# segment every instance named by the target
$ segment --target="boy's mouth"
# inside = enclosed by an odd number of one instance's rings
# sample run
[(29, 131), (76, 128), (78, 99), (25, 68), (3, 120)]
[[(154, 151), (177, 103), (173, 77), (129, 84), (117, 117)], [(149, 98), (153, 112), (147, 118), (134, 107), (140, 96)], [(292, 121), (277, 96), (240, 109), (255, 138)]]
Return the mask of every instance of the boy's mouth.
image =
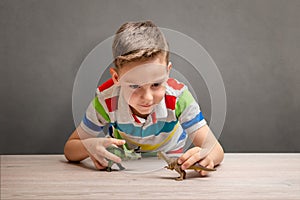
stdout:
[(153, 106), (153, 104), (148, 104), (144, 105), (140, 105), (141, 107), (148, 108)]

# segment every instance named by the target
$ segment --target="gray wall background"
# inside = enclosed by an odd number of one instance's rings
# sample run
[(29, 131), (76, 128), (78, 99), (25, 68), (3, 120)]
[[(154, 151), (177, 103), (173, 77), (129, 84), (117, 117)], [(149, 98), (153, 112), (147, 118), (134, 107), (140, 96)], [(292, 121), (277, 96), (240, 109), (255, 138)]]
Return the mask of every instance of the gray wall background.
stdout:
[[(93, 1), (75, 0), (47, 0), (43, 1), (27, 0), (0, 0), (0, 53), (1, 85), (0, 116), (1, 128), (0, 153), (5, 154), (62, 153), (64, 144), (75, 127), (72, 114), (72, 91), (74, 79), (82, 61), (97, 44), (114, 34), (120, 25), (127, 21), (153, 20), (158, 26), (176, 30), (186, 34), (193, 38), (205, 48), (218, 66), (223, 78), (227, 95), (227, 117), (220, 141), (226, 152), (300, 152), (300, 128), (299, 124), (300, 106), (300, 0), (233, 0), (205, 1), (155, 0), (151, 1), (139, 0), (118, 1), (114, 0)], [(206, 118), (210, 119), (210, 97), (202, 78), (196, 76), (192, 69), (188, 68), (182, 72), (191, 82)], [(174, 68), (178, 70), (187, 65), (186, 61), (172, 54)]]

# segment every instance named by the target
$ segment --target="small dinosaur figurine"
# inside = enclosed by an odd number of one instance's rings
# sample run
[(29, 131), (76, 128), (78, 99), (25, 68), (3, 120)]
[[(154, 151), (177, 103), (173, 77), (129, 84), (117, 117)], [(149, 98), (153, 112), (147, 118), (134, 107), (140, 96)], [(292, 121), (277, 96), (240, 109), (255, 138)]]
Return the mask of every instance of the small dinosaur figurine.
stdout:
[[(183, 171), (180, 164), (178, 164), (178, 157), (169, 157), (165, 152), (159, 151), (158, 151), (157, 155), (159, 156), (157, 157), (164, 159), (167, 163), (169, 165), (164, 167), (171, 170), (174, 170), (180, 174), (181, 175), (174, 180), (181, 181), (186, 178), (186, 173), (184, 169)], [(211, 171), (216, 171), (215, 167), (214, 169), (207, 168), (197, 163), (196, 163), (188, 168), (189, 169), (200, 170)]]
[[(112, 145), (106, 148), (108, 151), (114, 154), (122, 159), (122, 161), (133, 160), (141, 159), (141, 153), (138, 153), (133, 150), (128, 150), (125, 144), (124, 143), (123, 148), (120, 148), (116, 146)], [(108, 160), (108, 166), (106, 167), (106, 171), (111, 172), (112, 170), (112, 165), (115, 164), (117, 165), (120, 170), (124, 170), (125, 168), (119, 163), (115, 163), (114, 161), (110, 160)]]

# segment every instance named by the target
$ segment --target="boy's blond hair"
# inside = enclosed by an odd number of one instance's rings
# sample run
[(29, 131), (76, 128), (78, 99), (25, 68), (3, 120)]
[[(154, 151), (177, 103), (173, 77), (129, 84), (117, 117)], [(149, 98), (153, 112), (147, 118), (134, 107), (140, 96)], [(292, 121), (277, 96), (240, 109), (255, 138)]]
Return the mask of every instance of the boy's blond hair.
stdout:
[(141, 61), (149, 59), (154, 58), (159, 55), (164, 55), (167, 63), (169, 58), (169, 49), (168, 44), (163, 34), (159, 29), (153, 22), (149, 21), (142, 22), (128, 22), (124, 24), (120, 27), (116, 33), (113, 44), (112, 48), (114, 59), (114, 63), (117, 70), (126, 63), (134, 61)]

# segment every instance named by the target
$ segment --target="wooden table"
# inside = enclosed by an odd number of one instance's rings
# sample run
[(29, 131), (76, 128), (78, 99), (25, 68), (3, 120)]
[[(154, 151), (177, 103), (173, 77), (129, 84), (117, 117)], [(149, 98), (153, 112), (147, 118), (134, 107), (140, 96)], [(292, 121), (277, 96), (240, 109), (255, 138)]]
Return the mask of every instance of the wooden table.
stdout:
[[(130, 169), (126, 171), (122, 171), (104, 172), (95, 170), (90, 160), (88, 159), (79, 164), (72, 164), (67, 162), (63, 155), (1, 155), (1, 199), (79, 199), (83, 200), (88, 199), (117, 199), (121, 200), (128, 199), (228, 199), (264, 199), (262, 200), (273, 199), (284, 200), (291, 199), (300, 200), (300, 154), (232, 154), (226, 153), (223, 164), (218, 167), (216, 172), (212, 172), (208, 177), (199, 177), (197, 173), (193, 171), (189, 171), (187, 175), (187, 179), (183, 181), (178, 181), (172, 180), (178, 173), (162, 168), (165, 165), (159, 160), (155, 158), (149, 158), (140, 160), (135, 166), (142, 167), (139, 169)], [(130, 164), (126, 163), (127, 167), (131, 168)]]

